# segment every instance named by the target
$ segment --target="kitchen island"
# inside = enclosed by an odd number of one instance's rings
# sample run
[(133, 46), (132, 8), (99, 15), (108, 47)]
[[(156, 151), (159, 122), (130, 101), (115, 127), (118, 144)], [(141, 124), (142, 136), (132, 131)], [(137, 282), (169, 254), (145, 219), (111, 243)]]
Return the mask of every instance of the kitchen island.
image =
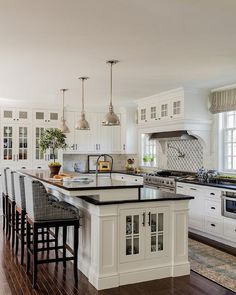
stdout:
[[(122, 285), (168, 277), (186, 275), (190, 273), (190, 266), (188, 260), (188, 203), (193, 197), (178, 195), (144, 187), (135, 183), (116, 180), (109, 176), (100, 176), (94, 181), (86, 185), (74, 182), (70, 184), (62, 182), (57, 184), (48, 178), (46, 172), (22, 171), (23, 174), (40, 180), (54, 193), (59, 195), (64, 200), (79, 208), (81, 213), (81, 226), (79, 236), (79, 258), (78, 265), (89, 281), (97, 290), (116, 287)], [(68, 244), (73, 243), (73, 232), (69, 231), (68, 238)], [(130, 199), (130, 190), (135, 190), (137, 198), (134, 198), (135, 192)]]

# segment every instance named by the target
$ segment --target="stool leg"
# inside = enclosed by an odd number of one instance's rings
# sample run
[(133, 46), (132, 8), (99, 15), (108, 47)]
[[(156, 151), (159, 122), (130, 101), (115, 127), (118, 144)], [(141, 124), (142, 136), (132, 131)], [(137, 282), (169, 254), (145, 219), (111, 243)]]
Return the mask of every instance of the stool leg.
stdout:
[(30, 225), (28, 221), (26, 221), (26, 239), (27, 243), (26, 241), (27, 249), (27, 274), (29, 274), (30, 266)]
[(7, 237), (8, 235), (9, 226), (9, 222), (8, 207), (8, 196), (5, 196), (5, 203), (6, 217), (5, 216), (6, 222), (6, 232), (5, 233)]
[(7, 239), (10, 240), (11, 234), (11, 227), (10, 223), (12, 222), (12, 218), (11, 213), (12, 212), (11, 209), (11, 204), (8, 200), (8, 234)]
[(65, 260), (66, 256), (66, 249), (67, 233), (67, 227), (65, 226), (63, 226), (63, 266), (65, 269), (66, 265), (66, 258)]
[(78, 224), (74, 225), (74, 278), (76, 282), (78, 279), (78, 251)]
[(6, 216), (6, 208), (5, 210), (6, 199), (5, 194), (2, 194), (2, 201), (3, 215), (3, 230), (5, 230)]
[(19, 239), (19, 213), (20, 212), (16, 211), (16, 216), (15, 218), (16, 222), (15, 226), (16, 242), (16, 246), (15, 251), (16, 257), (18, 253)]
[(25, 215), (25, 211), (22, 210), (21, 215), (21, 227), (20, 231), (21, 239), (21, 265), (23, 265), (24, 261), (24, 254), (25, 238), (25, 228), (26, 222)]
[(58, 236), (59, 228), (57, 225), (55, 228), (55, 256), (57, 260), (58, 258)]
[(14, 248), (15, 240), (15, 204), (16, 203), (12, 202), (11, 211), (12, 209), (12, 222), (11, 220), (12, 228), (12, 248)]
[(34, 226), (33, 229), (33, 288), (37, 287), (36, 286), (37, 280), (37, 266), (38, 258), (37, 260), (38, 254), (38, 230), (37, 226)]

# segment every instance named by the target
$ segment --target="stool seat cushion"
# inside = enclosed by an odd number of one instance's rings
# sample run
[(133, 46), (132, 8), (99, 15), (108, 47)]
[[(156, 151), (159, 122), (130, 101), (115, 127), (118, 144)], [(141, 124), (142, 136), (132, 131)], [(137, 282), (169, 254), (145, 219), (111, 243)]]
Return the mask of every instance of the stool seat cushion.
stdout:
[(50, 202), (58, 202), (59, 200), (60, 199), (56, 196), (50, 193), (47, 193), (48, 199)]

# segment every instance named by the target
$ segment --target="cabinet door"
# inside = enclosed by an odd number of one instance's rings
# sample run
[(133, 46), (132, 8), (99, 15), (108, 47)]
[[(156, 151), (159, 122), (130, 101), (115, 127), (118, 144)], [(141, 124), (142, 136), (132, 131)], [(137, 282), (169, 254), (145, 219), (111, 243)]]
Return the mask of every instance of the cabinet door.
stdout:
[(31, 110), (25, 109), (15, 109), (15, 118), (14, 118), (17, 123), (31, 123), (31, 121), (32, 117), (31, 119), (32, 114)]
[(56, 127), (60, 126), (59, 125), (60, 118), (60, 114), (59, 111), (48, 111), (47, 114), (47, 122), (51, 124)]
[(166, 102), (162, 102), (160, 103), (159, 116), (160, 120), (164, 120), (169, 118), (169, 105), (168, 101), (164, 101)]
[(2, 134), (1, 139), (2, 141), (1, 146), (2, 146), (1, 150), (2, 152), (1, 153), (2, 165), (6, 167), (9, 165), (13, 165), (14, 164), (16, 159), (15, 156), (15, 146), (16, 136), (15, 125), (5, 124), (3, 125), (2, 126)]
[[(112, 127), (111, 131), (112, 135), (111, 142), (111, 152), (114, 153), (120, 153), (121, 151), (121, 127), (119, 126), (112, 126), (111, 129)], [(123, 148), (125, 148), (124, 146)]]
[(33, 165), (36, 166), (40, 166), (40, 164), (44, 163), (45, 160), (46, 162), (46, 155), (40, 150), (39, 145), (39, 141), (40, 137), (43, 132), (45, 128), (42, 126), (34, 126), (33, 129)]
[(198, 229), (203, 229), (204, 225), (204, 192), (199, 188), (194, 186), (190, 186), (188, 191), (188, 195), (194, 197), (194, 199), (189, 202), (189, 226)]
[[(96, 143), (97, 138), (97, 134), (96, 132), (98, 123), (99, 124), (97, 116), (89, 113), (86, 113), (86, 120), (88, 121), (90, 128), (90, 130), (75, 130), (75, 150), (80, 153), (80, 152), (84, 152), (85, 153), (94, 151), (94, 147)], [(77, 122), (81, 117), (81, 113), (77, 112), (75, 115), (75, 121)]]
[(75, 152), (76, 148), (75, 140), (75, 136), (76, 130), (75, 131), (76, 120), (78, 119), (75, 115), (76, 113), (72, 111), (66, 111), (65, 113), (65, 117), (66, 123), (70, 131), (70, 132), (65, 134), (66, 136), (66, 142), (68, 146), (66, 149), (67, 152)]
[(183, 111), (184, 106), (183, 103), (183, 99), (181, 98), (174, 98), (170, 100), (170, 118), (182, 118), (184, 114)]
[(168, 244), (169, 227), (168, 223), (169, 219), (169, 212), (168, 208), (149, 208), (151, 209), (146, 211), (147, 215), (146, 230), (146, 256), (147, 258), (151, 258), (157, 256), (163, 256), (168, 254), (169, 245)]
[(155, 105), (151, 105), (149, 108), (149, 121), (153, 122), (154, 121), (158, 120), (158, 107)]
[(138, 111), (139, 115), (138, 122), (140, 124), (146, 123), (147, 121), (147, 107), (140, 107)]
[(145, 248), (145, 220), (144, 222), (145, 214), (145, 209), (129, 209), (127, 210), (121, 210), (120, 219), (120, 258), (121, 262), (125, 262), (143, 259), (145, 252), (144, 246)]
[(48, 124), (52, 125), (56, 127), (59, 125), (59, 119), (60, 121), (59, 113), (58, 111), (54, 111), (40, 110), (34, 110), (33, 113), (33, 121), (37, 124), (43, 124), (48, 125)]
[(1, 110), (1, 118), (2, 122), (7, 122), (12, 123), (15, 121), (13, 120), (15, 116), (15, 109), (13, 108), (4, 108), (2, 109)]
[(17, 141), (16, 150), (16, 154), (17, 168), (20, 169), (30, 164), (31, 160), (31, 156), (30, 154), (32, 149), (31, 148), (31, 144), (30, 140), (31, 138), (30, 134), (30, 130), (29, 126), (18, 126), (17, 124), (16, 128), (17, 138), (16, 143)]

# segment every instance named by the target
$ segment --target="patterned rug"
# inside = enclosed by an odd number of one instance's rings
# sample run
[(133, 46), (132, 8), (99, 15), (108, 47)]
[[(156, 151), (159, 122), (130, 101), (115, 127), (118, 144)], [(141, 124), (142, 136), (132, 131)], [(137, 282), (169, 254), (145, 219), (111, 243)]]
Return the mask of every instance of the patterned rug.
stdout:
[(189, 239), (189, 259), (192, 270), (209, 279), (223, 286), (224, 287), (236, 292), (236, 257), (199, 242), (191, 239)]

